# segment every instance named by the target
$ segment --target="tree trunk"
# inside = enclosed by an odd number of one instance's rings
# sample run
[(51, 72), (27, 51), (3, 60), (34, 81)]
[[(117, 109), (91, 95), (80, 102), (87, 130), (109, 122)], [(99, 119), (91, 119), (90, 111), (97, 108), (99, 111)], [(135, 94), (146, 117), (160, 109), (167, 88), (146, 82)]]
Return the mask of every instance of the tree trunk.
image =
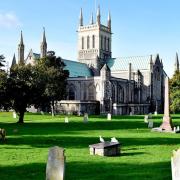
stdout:
[(20, 112), (19, 115), (19, 121), (16, 123), (24, 123), (24, 112)]

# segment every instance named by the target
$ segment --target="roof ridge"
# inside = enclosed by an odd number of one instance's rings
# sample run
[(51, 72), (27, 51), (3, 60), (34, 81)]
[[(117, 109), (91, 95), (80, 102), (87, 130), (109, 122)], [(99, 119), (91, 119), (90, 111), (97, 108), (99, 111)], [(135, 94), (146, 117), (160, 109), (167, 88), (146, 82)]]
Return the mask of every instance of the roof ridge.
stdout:
[(137, 55), (131, 56), (123, 56), (119, 57), (121, 56), (111, 58), (109, 59), (113, 59), (126, 58), (133, 58), (137, 57), (135, 58), (139, 57), (143, 58), (144, 57), (150, 57), (152, 55), (152, 56), (156, 56), (156, 54), (148, 54), (150, 55), (143, 55), (139, 56), (141, 55), (137, 56), (139, 55), (135, 56)]

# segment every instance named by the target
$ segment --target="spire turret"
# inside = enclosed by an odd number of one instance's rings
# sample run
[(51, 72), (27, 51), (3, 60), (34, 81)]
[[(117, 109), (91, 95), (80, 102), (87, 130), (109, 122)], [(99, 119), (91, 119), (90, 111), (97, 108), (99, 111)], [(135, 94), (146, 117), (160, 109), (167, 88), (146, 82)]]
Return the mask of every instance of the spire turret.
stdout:
[(40, 49), (41, 47), (41, 58), (42, 58), (46, 57), (47, 53), (47, 45), (45, 32), (45, 28), (43, 28), (43, 36), (41, 45)]
[(79, 26), (83, 26), (83, 14), (82, 9), (81, 7), (80, 13), (79, 22)]
[(11, 66), (11, 69), (15, 64), (16, 66), (16, 61), (15, 52), (14, 54)]
[(179, 62), (178, 53), (176, 53), (175, 62), (175, 72), (178, 71), (179, 73)]
[(100, 10), (100, 6), (98, 6), (97, 13), (97, 22), (99, 26), (101, 23), (101, 19)]
[(108, 21), (107, 25), (110, 31), (111, 31), (111, 15), (109, 10), (108, 17)]
[(18, 46), (18, 63), (24, 63), (24, 49), (23, 36), (22, 32), (21, 30), (20, 41), (20, 42)]

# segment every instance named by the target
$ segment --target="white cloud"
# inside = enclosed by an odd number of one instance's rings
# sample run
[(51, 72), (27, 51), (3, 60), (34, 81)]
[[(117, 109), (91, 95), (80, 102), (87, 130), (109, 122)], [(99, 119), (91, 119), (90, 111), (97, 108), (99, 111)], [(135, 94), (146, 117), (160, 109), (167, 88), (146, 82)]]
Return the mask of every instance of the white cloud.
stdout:
[(15, 14), (11, 12), (6, 12), (8, 13), (0, 13), (0, 27), (5, 27), (9, 28), (14, 27), (21, 26), (22, 24), (18, 18)]

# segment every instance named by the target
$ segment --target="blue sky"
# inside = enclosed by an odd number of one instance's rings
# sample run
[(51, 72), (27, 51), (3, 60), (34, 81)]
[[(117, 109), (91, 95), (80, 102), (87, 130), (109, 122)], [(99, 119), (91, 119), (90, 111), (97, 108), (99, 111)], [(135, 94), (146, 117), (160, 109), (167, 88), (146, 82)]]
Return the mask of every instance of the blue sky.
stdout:
[(91, 13), (95, 11), (95, 7), (100, 3), (102, 22), (106, 25), (108, 12), (111, 11), (112, 21), (113, 40), (112, 41), (112, 51), (113, 57), (126, 56), (146, 55), (159, 53), (163, 61), (166, 73), (171, 76), (174, 69), (175, 53), (180, 51), (180, 1), (176, 0), (95, 0), (32, 0), (28, 1), (22, 0), (1, 0), (0, 13), (0, 54), (4, 54), (7, 60), (11, 63), (13, 54), (16, 53), (17, 58), (17, 46), (20, 36), (20, 31), (23, 31), (26, 54), (26, 56), (31, 47), (35, 52), (39, 52), (43, 26), (46, 28), (46, 33), (48, 45), (48, 50), (55, 50), (57, 55), (67, 59), (77, 60), (77, 33), (76, 33), (80, 8), (83, 8), (84, 21), (85, 25), (89, 22)]

